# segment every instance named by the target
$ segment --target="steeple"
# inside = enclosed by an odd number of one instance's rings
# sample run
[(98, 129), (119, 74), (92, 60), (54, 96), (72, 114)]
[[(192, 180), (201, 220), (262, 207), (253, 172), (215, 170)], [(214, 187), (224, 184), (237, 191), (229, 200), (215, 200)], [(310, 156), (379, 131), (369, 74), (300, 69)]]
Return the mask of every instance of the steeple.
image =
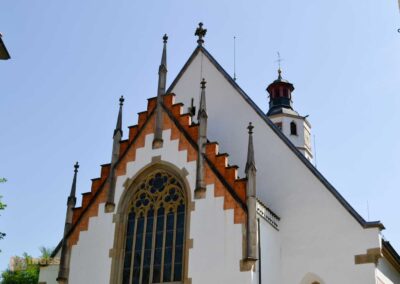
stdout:
[(199, 131), (198, 146), (199, 147), (197, 160), (196, 179), (195, 198), (205, 198), (205, 192), (206, 188), (204, 176), (204, 162), (205, 146), (207, 142), (207, 122), (208, 116), (206, 110), (206, 95), (205, 91), (206, 87), (206, 82), (204, 77), (201, 82), (201, 87), (200, 104), (198, 114)]
[(120, 142), (122, 138), (123, 133), (122, 128), (122, 110), (124, 101), (124, 97), (122, 95), (119, 100), (119, 109), (117, 121), (113, 136), (113, 141), (112, 152), (111, 163), (110, 167), (111, 167), (110, 173), (107, 181), (109, 185), (107, 200), (105, 207), (105, 212), (113, 212), (115, 207), (114, 199), (115, 191), (115, 164), (117, 163), (119, 156)]
[(159, 68), (158, 91), (157, 96), (156, 117), (156, 121), (154, 137), (153, 144), (153, 148), (158, 148), (162, 147), (163, 142), (162, 135), (163, 122), (162, 111), (162, 96), (165, 95), (166, 88), (167, 70), (167, 56), (166, 52), (168, 36), (165, 34), (163, 37), (163, 48), (161, 62)]
[(75, 208), (76, 202), (76, 187), (77, 175), (79, 167), (78, 161), (74, 166), (74, 174), (70, 194), (67, 200), (67, 205), (66, 218), (62, 243), (59, 271), (57, 279), (58, 283), (63, 284), (68, 283), (69, 270), (70, 256), (71, 251), (68, 246), (66, 238), (72, 226), (73, 209)]
[[(311, 137), (311, 125), (306, 118), (309, 116), (302, 116), (293, 108), (292, 93), (294, 90), (293, 84), (282, 78), (282, 71), (279, 65), (278, 74), (278, 78), (270, 84), (267, 88), (269, 95), (269, 108), (267, 115), (271, 120), (282, 132), (297, 148), (308, 160), (312, 160)], [(282, 59), (279, 58), (279, 64)]]
[(258, 228), (256, 212), (257, 201), (256, 198), (256, 170), (254, 154), (253, 135), (253, 126), (250, 121), (248, 128), (248, 135), (249, 133), (248, 144), (247, 159), (245, 171), (247, 180), (246, 193), (246, 203), (248, 211), (247, 214), (247, 260), (254, 261), (258, 259)]

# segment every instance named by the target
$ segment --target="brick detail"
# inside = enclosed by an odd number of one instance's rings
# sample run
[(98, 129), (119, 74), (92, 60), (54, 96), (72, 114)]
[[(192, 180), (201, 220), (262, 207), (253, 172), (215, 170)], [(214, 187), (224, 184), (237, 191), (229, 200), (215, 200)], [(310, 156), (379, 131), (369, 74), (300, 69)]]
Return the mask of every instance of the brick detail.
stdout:
[[(246, 212), (221, 180), (215, 173), (214, 170), (217, 170), (219, 174), (245, 205), (246, 199), (246, 179), (238, 179), (237, 174), (238, 166), (229, 166), (228, 159), (228, 154), (218, 152), (218, 142), (211, 142), (206, 144), (206, 156), (212, 165), (213, 170), (208, 163), (205, 163), (205, 181), (207, 185), (214, 185), (214, 197), (224, 197), (224, 210), (230, 209), (234, 209), (234, 224), (245, 224), (246, 220)], [(170, 140), (179, 140), (179, 151), (187, 150), (187, 162), (194, 161), (197, 159), (197, 147), (187, 139), (187, 135), (197, 146), (198, 136), (198, 125), (191, 122), (191, 116), (187, 113), (183, 113), (183, 104), (174, 102), (175, 94), (168, 94), (163, 97), (163, 103), (183, 130), (179, 129), (166, 112), (163, 113), (163, 130), (171, 129), (171, 135)], [(108, 188), (107, 179), (110, 172), (110, 164), (101, 165), (101, 173), (100, 178), (92, 179), (92, 187), (90, 192), (83, 193), (82, 206), (74, 209), (73, 218), (73, 223), (74, 229), (69, 236), (68, 243), (71, 246), (77, 244), (79, 237), (79, 233), (88, 229), (88, 224), (90, 218), (98, 215), (98, 209), (100, 204), (106, 202)], [(138, 124), (129, 127), (129, 139), (121, 141), (119, 159), (115, 172), (118, 177), (126, 174), (126, 167), (128, 163), (134, 161), (136, 157), (136, 150), (145, 146), (145, 137), (147, 134), (154, 133), (155, 115), (153, 115), (156, 105), (156, 97), (148, 99), (147, 110), (142, 112), (138, 113)]]

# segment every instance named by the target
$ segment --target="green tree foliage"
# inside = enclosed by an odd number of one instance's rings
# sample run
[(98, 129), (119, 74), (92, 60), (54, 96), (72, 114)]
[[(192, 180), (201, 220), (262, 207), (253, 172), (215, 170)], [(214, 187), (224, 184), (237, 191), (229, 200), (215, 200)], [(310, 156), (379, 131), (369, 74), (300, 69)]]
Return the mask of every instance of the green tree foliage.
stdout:
[(2, 273), (2, 279), (1, 284), (37, 284), (39, 277), (39, 265), (33, 261), (32, 257), (25, 252), (22, 257), (13, 257), (13, 265), (12, 270), (8, 269)]
[(12, 262), (12, 266), (1, 274), (1, 284), (37, 284), (39, 277), (40, 263), (44, 263), (49, 262), (51, 258), (51, 254), (54, 249), (52, 248), (47, 248), (43, 246), (39, 248), (41, 254), (40, 258), (35, 259), (26, 253), (24, 253), (22, 257), (14, 257)]

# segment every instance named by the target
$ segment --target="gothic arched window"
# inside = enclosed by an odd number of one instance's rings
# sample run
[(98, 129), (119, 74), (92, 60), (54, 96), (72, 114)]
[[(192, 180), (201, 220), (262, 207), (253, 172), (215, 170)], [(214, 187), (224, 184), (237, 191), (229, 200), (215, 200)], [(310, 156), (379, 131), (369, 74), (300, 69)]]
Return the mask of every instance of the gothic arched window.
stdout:
[(135, 189), (129, 212), (126, 233), (124, 252), (122, 283), (160, 283), (181, 282), (183, 278), (184, 249), (185, 229), (186, 198), (184, 188), (180, 181), (174, 176), (168, 172), (163, 170), (155, 170), (146, 176), (138, 184)]
[(295, 122), (293, 120), (290, 124), (290, 134), (293, 135), (297, 135), (297, 126)]

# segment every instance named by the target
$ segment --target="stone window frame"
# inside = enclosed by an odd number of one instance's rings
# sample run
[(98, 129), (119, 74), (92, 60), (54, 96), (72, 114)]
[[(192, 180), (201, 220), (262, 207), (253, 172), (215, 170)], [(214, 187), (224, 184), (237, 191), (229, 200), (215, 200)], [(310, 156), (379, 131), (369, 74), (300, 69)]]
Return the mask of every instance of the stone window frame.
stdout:
[(111, 265), (110, 283), (122, 283), (124, 259), (124, 252), (126, 240), (126, 231), (129, 211), (132, 199), (135, 193), (135, 189), (145, 177), (154, 171), (159, 170), (163, 170), (173, 175), (181, 183), (186, 195), (185, 218), (184, 248), (183, 251), (183, 277), (182, 281), (176, 282), (162, 282), (165, 283), (190, 284), (191, 280), (188, 276), (188, 271), (189, 249), (191, 249), (193, 245), (193, 240), (189, 238), (190, 234), (190, 215), (194, 208), (194, 202), (192, 202), (192, 198), (191, 189), (187, 180), (186, 177), (189, 174), (185, 168), (179, 169), (175, 165), (161, 160), (161, 156), (153, 157), (153, 158), (151, 163), (140, 170), (131, 178), (127, 178), (124, 184), (124, 190), (120, 198), (117, 208), (113, 217), (113, 221), (115, 225), (114, 242), (113, 247), (110, 251)]

